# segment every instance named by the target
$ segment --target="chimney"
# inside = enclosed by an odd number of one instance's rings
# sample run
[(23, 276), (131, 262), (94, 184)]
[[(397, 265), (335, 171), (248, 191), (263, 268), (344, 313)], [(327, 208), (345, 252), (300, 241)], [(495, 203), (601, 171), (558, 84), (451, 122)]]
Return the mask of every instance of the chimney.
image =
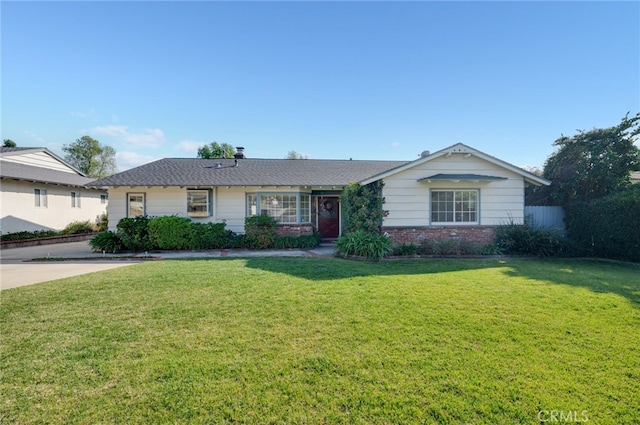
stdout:
[(246, 159), (245, 155), (244, 154), (244, 147), (236, 147), (236, 152), (234, 156), (234, 158), (239, 159)]

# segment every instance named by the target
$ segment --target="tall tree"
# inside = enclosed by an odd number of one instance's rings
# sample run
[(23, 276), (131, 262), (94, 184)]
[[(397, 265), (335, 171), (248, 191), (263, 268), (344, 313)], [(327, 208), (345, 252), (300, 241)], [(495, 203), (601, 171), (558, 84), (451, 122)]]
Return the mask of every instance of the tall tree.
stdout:
[(629, 185), (631, 172), (640, 168), (640, 149), (634, 144), (640, 131), (640, 112), (633, 117), (625, 116), (618, 125), (609, 128), (580, 131), (572, 137), (562, 136), (553, 143), (558, 149), (546, 160), (543, 176), (552, 181), (551, 187), (540, 189), (536, 195), (545, 203), (560, 205), (568, 208), (577, 202), (599, 199)]
[(226, 143), (219, 144), (219, 143), (215, 141), (207, 145), (205, 145), (198, 149), (197, 156), (199, 158), (207, 159), (218, 158), (233, 158), (236, 152), (234, 147), (230, 144)]
[(3, 142), (3, 147), (16, 147), (17, 145), (15, 142), (10, 139), (4, 139)]
[(103, 145), (97, 140), (89, 136), (84, 136), (69, 145), (63, 145), (62, 150), (66, 153), (65, 158), (69, 163), (88, 176), (96, 179), (105, 177), (117, 172), (116, 157), (116, 152), (111, 146)]

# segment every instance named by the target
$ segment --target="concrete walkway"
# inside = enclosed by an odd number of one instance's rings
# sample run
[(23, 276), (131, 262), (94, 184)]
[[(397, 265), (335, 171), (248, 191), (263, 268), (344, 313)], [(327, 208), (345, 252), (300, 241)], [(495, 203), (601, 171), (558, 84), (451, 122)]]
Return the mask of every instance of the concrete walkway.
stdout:
[[(152, 257), (164, 259), (189, 258), (253, 257), (277, 256), (282, 257), (306, 257), (329, 256), (333, 255), (334, 250), (332, 245), (323, 245), (311, 250), (264, 250), (260, 251), (242, 250), (171, 251), (150, 251), (146, 253), (124, 254), (112, 254), (92, 252), (87, 242), (73, 242), (51, 245), (5, 249), (0, 250), (0, 289), (6, 289), (38, 283), (57, 279), (131, 265), (144, 261), (143, 257)], [(64, 261), (38, 261), (33, 259), (64, 259)]]

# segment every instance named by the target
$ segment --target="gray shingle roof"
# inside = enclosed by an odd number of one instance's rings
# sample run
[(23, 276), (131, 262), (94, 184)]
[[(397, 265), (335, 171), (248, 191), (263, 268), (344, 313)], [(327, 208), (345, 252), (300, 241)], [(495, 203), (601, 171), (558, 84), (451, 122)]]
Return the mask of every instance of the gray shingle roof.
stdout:
[[(408, 161), (343, 160), (300, 160), (278, 159), (239, 159), (235, 168), (233, 159), (208, 159), (190, 158), (186, 159), (166, 158), (147, 164), (92, 182), (90, 186), (100, 187), (107, 186), (289, 186), (342, 186), (358, 181), (404, 164)], [(221, 164), (218, 169), (215, 164)]]
[(84, 187), (94, 179), (85, 177), (78, 174), (71, 173), (40, 167), (33, 166), (5, 161), (0, 162), (0, 177), (13, 179), (30, 181), (65, 185), (79, 187)]
[(23, 147), (10, 147), (0, 146), (0, 153), (4, 153), (22, 151), (26, 150), (41, 149), (45, 149), (43, 148)]

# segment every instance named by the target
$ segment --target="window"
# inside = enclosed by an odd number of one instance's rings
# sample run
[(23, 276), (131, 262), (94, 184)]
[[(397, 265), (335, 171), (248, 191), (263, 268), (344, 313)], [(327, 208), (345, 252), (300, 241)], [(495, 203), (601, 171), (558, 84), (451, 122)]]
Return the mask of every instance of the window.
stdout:
[(273, 217), (280, 223), (307, 223), (311, 221), (311, 204), (310, 195), (294, 193), (295, 194), (278, 194), (261, 193), (257, 194), (251, 194), (247, 195), (247, 213), (249, 216), (258, 215), (267, 215)]
[(187, 190), (187, 212), (188, 216), (195, 217), (206, 217), (212, 215), (210, 214), (209, 191), (207, 190)]
[(101, 194), (100, 197), (100, 203), (102, 204), (106, 204), (108, 198), (107, 194)]
[(71, 207), (74, 208), (80, 208), (80, 193), (78, 192), (71, 192)]
[(47, 190), (45, 189), (34, 189), (35, 207), (46, 208), (47, 206)]
[(127, 200), (127, 217), (131, 217), (144, 216), (145, 214), (145, 193), (129, 193)]
[(478, 190), (433, 190), (431, 193), (431, 223), (478, 223)]

